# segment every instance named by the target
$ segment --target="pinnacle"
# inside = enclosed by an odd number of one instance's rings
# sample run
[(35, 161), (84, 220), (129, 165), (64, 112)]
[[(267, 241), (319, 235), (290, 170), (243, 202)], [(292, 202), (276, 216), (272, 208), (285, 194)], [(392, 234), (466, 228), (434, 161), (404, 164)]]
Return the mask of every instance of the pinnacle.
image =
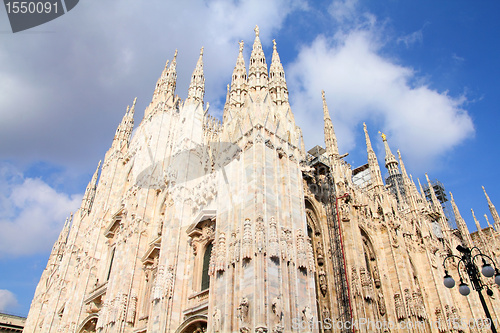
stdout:
[(267, 70), (267, 66), (264, 53), (262, 49), (262, 45), (259, 36), (259, 29), (256, 25), (255, 32), (256, 34), (250, 59), (249, 72), (249, 86), (251, 89), (258, 90), (267, 87), (267, 79), (268, 75)]

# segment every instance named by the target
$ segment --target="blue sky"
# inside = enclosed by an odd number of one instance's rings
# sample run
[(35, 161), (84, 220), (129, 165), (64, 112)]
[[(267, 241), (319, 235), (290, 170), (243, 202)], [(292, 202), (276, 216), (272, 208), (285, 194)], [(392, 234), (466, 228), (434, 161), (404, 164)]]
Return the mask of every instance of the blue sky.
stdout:
[(16, 34), (11, 33), (5, 9), (0, 10), (0, 180), (0, 311), (27, 315), (34, 291), (53, 244), (69, 212), (78, 209), (84, 190), (98, 162), (110, 146), (115, 130), (128, 105), (137, 97), (136, 125), (140, 121), (166, 61), (179, 49), (177, 93), (183, 99), (201, 47), (205, 46), (204, 63), (206, 83), (205, 101), (210, 102), (210, 114), (220, 117), (226, 91), (237, 56), (239, 40), (244, 40), (247, 66), (254, 35), (253, 27), (258, 24), (269, 65), (272, 51), (272, 38), (276, 40), (286, 74), (292, 108), (298, 125), (303, 129), (307, 149), (323, 142), (321, 89), (325, 90), (341, 153), (350, 152), (346, 160), (355, 167), (367, 162), (362, 123), (366, 122), (380, 162), (383, 163), (383, 145), (377, 131), (386, 132), (393, 153), (400, 149), (409, 173), (423, 181), (426, 171), (432, 179), (439, 179), (454, 197), (471, 230), (476, 230), (469, 209), (474, 209), (483, 226), (488, 209), (481, 187), (485, 186), (493, 202), (500, 206), (500, 191), (495, 171), (499, 162), (498, 137), (500, 94), (500, 37), (499, 2), (491, 0), (473, 2), (469, 0), (441, 1), (416, 0), (274, 1), (151, 1), (113, 0), (107, 1), (83, 0), (69, 13), (44, 25)]

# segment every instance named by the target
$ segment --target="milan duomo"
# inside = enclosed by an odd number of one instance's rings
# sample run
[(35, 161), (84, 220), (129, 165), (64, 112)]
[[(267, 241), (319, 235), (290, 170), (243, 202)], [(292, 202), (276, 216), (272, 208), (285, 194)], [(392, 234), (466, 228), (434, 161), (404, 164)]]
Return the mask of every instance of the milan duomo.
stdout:
[[(388, 176), (385, 182), (365, 124), (367, 163), (355, 169), (343, 160), (323, 93), (324, 128), (325, 148), (317, 146), (307, 152), (290, 106), (285, 76), (275, 42), (269, 71), (257, 29), (247, 73), (241, 41), (221, 121), (208, 115), (208, 103), (204, 105), (203, 47), (191, 78), (187, 99), (183, 100), (175, 95), (177, 51), (162, 73), (140, 125), (133, 132), (135, 101), (127, 111), (117, 130), (111, 146), (86, 189), (80, 209), (68, 219), (54, 247), (35, 293), (24, 332), (190, 332), (379, 332), (400, 331), (423, 332), (481, 332), (490, 330), (478, 325), (456, 325), (457, 320), (478, 321), (486, 318), (480, 299), (474, 290), (465, 298), (458, 291), (457, 259), (447, 261), (449, 272), (457, 282), (457, 287), (448, 290), (443, 284), (443, 260), (450, 254), (460, 255), (456, 246), (476, 247), (495, 260), (500, 253), (500, 218), (485, 191), (494, 226), (482, 228), (473, 214), (478, 230), (471, 234), (451, 195), (447, 197), (440, 184), (427, 179), (417, 186), (406, 170), (400, 153), (392, 154), (386, 135), (382, 135)], [(483, 295), (493, 319), (500, 318), (500, 291), (493, 279), (482, 278), (485, 288), (493, 291), (493, 296)], [(451, 224), (443, 204), (449, 197), (455, 222)], [(463, 271), (464, 283), (473, 287)]]

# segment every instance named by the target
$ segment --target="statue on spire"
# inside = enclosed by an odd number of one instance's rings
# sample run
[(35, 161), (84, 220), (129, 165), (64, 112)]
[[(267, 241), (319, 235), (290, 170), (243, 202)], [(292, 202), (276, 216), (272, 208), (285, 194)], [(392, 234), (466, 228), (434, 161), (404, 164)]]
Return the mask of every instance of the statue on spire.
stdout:
[(256, 29), (254, 29), (256, 37), (259, 37), (259, 28), (257, 24), (255, 28)]
[(242, 52), (243, 50), (244, 45), (244, 41), (242, 39), (239, 43), (239, 52)]

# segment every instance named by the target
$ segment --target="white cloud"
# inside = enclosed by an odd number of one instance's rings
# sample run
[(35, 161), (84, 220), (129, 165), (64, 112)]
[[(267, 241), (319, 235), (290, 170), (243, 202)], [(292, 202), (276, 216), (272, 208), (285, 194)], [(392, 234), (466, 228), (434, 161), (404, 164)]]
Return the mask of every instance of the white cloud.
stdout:
[(423, 34), (422, 30), (419, 30), (404, 36), (399, 37), (397, 40), (398, 43), (402, 43), (406, 45), (407, 48), (416, 43), (422, 43), (423, 39)]
[(13, 293), (8, 290), (2, 289), (0, 289), (0, 312), (5, 312), (3, 311), (12, 312), (12, 308), (16, 308), (18, 306), (18, 302), (16, 297)]
[(348, 151), (355, 147), (357, 138), (363, 138), (361, 122), (370, 121), (378, 128), (371, 128), (372, 133), (380, 130), (385, 132), (394, 151), (399, 148), (405, 157), (413, 166), (413, 170), (421, 171), (434, 165), (438, 157), (474, 134), (474, 127), (471, 119), (463, 107), (467, 101), (464, 96), (453, 97), (437, 91), (422, 83), (422, 78), (411, 68), (400, 65), (382, 54), (382, 31), (371, 21), (367, 25), (366, 22), (334, 36), (319, 36), (309, 45), (302, 47), (297, 58), (287, 69), (287, 79), (291, 92), (294, 112), (305, 133), (304, 137), (308, 146), (323, 144), (324, 140), (321, 132), (317, 131), (318, 126), (323, 126), (320, 90), (325, 90), (330, 111), (341, 150)]
[[(177, 93), (185, 99), (191, 74), (195, 66), (201, 46), (205, 46), (206, 99), (214, 109), (222, 109), (218, 102), (226, 93), (225, 86), (229, 81), (237, 56), (239, 39), (245, 39), (248, 54), (253, 40), (253, 29), (258, 23), (264, 45), (270, 45), (271, 36), (279, 30), (290, 13), (307, 7), (305, 0), (206, 1), (153, 1), (146, 3), (129, 0), (118, 1), (81, 3), (66, 15), (34, 29), (30, 32), (15, 34), (9, 38), (3, 36), (0, 54), (0, 88), (7, 92), (0, 97), (0, 149), (4, 158), (25, 159), (28, 163), (41, 159), (73, 168), (90, 169), (109, 146), (114, 131), (128, 104), (138, 95), (137, 110), (143, 110), (149, 104), (156, 81), (160, 75), (167, 58), (172, 58), (175, 48), (179, 49)], [(143, 116), (138, 111), (137, 119)], [(89, 146), (93, 153), (89, 157)]]
[(26, 178), (11, 166), (3, 164), (0, 168), (0, 182), (2, 186), (0, 194), (2, 200), (0, 222), (0, 257), (29, 255), (45, 251), (49, 251), (62, 229), (64, 222), (70, 211), (75, 211), (81, 204), (82, 195), (69, 195), (58, 192), (40, 179)]

